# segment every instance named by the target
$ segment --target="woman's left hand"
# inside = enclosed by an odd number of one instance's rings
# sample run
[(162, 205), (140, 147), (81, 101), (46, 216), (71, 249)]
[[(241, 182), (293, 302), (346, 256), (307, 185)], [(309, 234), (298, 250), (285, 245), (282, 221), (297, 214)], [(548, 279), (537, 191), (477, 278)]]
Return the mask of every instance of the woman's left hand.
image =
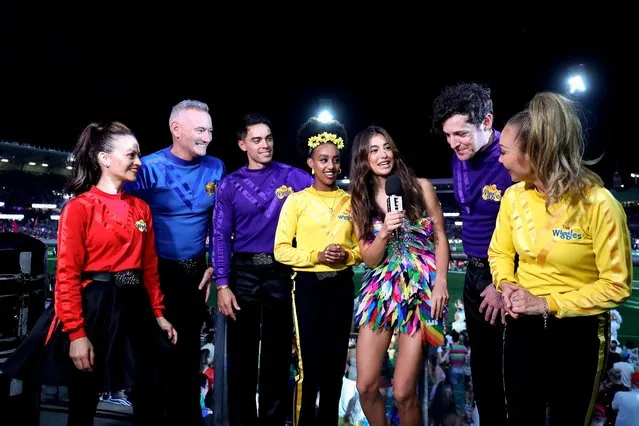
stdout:
[(519, 286), (517, 289), (510, 294), (508, 299), (504, 300), (507, 306), (510, 305), (508, 310), (517, 315), (521, 314), (528, 315), (540, 315), (545, 313), (545, 308), (543, 299), (541, 297), (535, 296), (528, 290)]
[(170, 322), (163, 317), (157, 317), (156, 319), (158, 324), (162, 330), (166, 331), (169, 338), (172, 343), (175, 344), (177, 343), (178, 334), (176, 330), (175, 330)]
[(433, 319), (439, 319), (443, 316), (443, 312), (448, 302), (449, 298), (448, 290), (446, 281), (436, 279), (433, 288), (431, 295), (431, 314)]

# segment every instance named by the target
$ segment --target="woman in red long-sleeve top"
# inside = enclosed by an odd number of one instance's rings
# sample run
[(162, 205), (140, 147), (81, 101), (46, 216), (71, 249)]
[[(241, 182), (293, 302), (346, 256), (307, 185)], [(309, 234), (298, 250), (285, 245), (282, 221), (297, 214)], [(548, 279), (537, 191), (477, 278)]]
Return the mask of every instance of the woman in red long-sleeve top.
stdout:
[(155, 424), (161, 417), (152, 399), (154, 382), (160, 374), (153, 363), (177, 341), (177, 333), (163, 315), (163, 296), (160, 289), (151, 213), (145, 202), (122, 191), (123, 183), (135, 180), (140, 164), (138, 143), (129, 128), (120, 123), (113, 122), (103, 126), (92, 124), (85, 128), (74, 150), (74, 166), (68, 190), (77, 196), (67, 203), (61, 212), (58, 234), (58, 259), (53, 307), (46, 311), (22, 344), (2, 366), (3, 373), (11, 377), (69, 386), (69, 425), (92, 425), (99, 392), (133, 387), (135, 424)]

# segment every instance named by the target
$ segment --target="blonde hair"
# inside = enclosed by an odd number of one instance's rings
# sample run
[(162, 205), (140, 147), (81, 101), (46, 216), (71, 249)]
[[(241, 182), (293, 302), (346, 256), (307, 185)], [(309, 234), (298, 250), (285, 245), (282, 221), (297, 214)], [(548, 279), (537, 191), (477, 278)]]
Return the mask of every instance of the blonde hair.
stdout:
[(585, 146), (582, 125), (574, 102), (558, 94), (549, 92), (542, 92), (535, 95), (526, 109), (513, 117), (507, 122), (506, 126), (511, 126), (517, 131), (516, 138), (519, 142), (520, 151), (527, 154), (538, 178), (546, 186), (546, 210), (551, 205), (567, 197), (570, 204), (575, 204), (581, 201), (587, 202), (586, 191), (595, 186), (604, 186), (601, 178), (595, 173), (586, 168), (586, 165), (595, 164), (600, 158), (591, 161), (583, 160)]

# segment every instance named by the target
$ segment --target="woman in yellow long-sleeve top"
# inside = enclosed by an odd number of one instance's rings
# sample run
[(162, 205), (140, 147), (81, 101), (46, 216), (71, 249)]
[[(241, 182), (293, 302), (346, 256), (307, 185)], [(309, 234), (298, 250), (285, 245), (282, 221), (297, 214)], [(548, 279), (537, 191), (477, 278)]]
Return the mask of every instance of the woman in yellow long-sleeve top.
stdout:
[[(354, 306), (354, 291), (352, 266), (362, 261), (351, 218), (350, 195), (336, 186), (336, 180), (340, 171), (340, 154), (347, 139), (344, 127), (337, 121), (324, 124), (315, 119), (309, 119), (298, 132), (298, 140), (308, 155), (307, 163), (314, 175), (314, 184), (305, 190), (289, 195), (281, 210), (274, 245), (274, 256), (277, 261), (292, 266), (295, 272), (293, 293), (301, 385), (298, 381), (295, 399), (296, 425), (336, 425), (338, 421), (338, 407), (345, 365)], [(319, 413), (315, 410), (318, 391), (320, 395)]]
[[(625, 301), (630, 295), (632, 283), (630, 240), (625, 214), (620, 204), (604, 187), (600, 178), (585, 167), (582, 157), (584, 148), (581, 124), (571, 101), (554, 93), (540, 93), (533, 98), (527, 109), (510, 119), (500, 138), (501, 161), (517, 183), (505, 191), (488, 253), (494, 283), (502, 293), (509, 316), (504, 334), (504, 382), (509, 422), (513, 425), (545, 425), (547, 404), (550, 411), (550, 425), (588, 425), (608, 349), (610, 327), (608, 311)], [(568, 366), (559, 359), (555, 349), (565, 346), (568, 340), (573, 356)], [(513, 266), (517, 254), (519, 258), (517, 268)], [(562, 383), (570, 384), (568, 394)]]

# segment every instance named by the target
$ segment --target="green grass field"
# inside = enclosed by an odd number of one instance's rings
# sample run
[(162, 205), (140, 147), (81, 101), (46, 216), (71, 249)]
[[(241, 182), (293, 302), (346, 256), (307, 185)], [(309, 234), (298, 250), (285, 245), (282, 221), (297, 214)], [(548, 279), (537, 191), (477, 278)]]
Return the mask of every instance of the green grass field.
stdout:
[[(629, 339), (635, 340), (639, 344), (639, 279), (633, 281), (633, 290), (632, 297), (623, 305), (618, 309), (622, 316), (623, 322), (619, 332), (619, 339), (622, 343)], [(453, 320), (455, 310), (454, 305), (455, 300), (462, 298), (464, 278), (464, 272), (449, 271), (449, 322)], [(50, 274), (54, 272), (56, 258), (51, 255), (48, 258), (47, 270)], [(356, 288), (360, 287), (361, 272), (356, 270), (354, 278)], [(639, 271), (639, 267), (634, 267), (633, 278), (639, 278)], [(210, 305), (213, 306), (216, 302), (215, 298), (216, 293), (212, 291)]]

